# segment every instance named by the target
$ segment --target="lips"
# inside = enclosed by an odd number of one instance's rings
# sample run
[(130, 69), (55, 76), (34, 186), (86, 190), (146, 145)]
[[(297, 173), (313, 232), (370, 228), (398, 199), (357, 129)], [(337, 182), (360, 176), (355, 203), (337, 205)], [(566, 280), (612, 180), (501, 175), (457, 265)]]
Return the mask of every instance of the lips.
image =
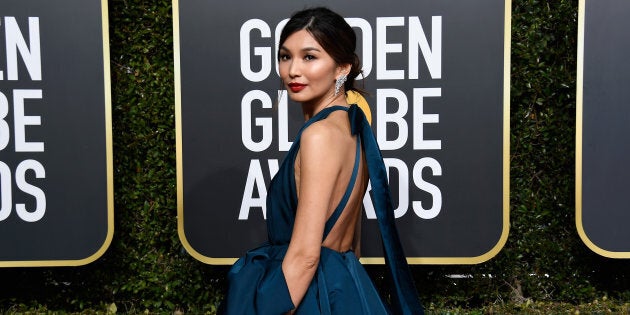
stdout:
[(306, 84), (296, 83), (289, 83), (288, 86), (291, 91), (295, 93), (296, 92), (298, 92), (302, 90), (306, 87)]

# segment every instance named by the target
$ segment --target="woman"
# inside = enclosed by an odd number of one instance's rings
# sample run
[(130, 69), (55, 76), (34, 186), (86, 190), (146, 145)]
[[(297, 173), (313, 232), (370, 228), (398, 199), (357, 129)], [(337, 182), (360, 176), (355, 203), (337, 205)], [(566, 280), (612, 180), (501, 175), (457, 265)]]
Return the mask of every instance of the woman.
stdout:
[(396, 313), (419, 314), (423, 312), (404, 257), (395, 228), (385, 169), (376, 142), (363, 113), (356, 105), (349, 106), (346, 101), (346, 91), (355, 91), (354, 82), (361, 70), (360, 60), (355, 53), (356, 37), (352, 29), (341, 16), (325, 8), (315, 8), (298, 12), (291, 17), (280, 35), (278, 58), (280, 75), (291, 99), (300, 103), (306, 121), (270, 186), (267, 198), (267, 222), (269, 243), (249, 252), (234, 265), (228, 275), (229, 289), (221, 311), (230, 314), (283, 314), (291, 311), (300, 314), (389, 314), (389, 308), (380, 298), (374, 286), (357, 258), (360, 254), (360, 231), (363, 197), (367, 188), (368, 178), (372, 180), (373, 199), (383, 237), (386, 261), (392, 274), (392, 310)]

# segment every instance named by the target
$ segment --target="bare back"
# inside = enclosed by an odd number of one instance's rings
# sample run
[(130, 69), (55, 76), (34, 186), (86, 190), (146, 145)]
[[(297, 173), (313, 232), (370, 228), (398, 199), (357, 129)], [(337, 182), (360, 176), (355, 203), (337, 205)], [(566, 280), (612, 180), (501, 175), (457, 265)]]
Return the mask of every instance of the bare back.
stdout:
[[(336, 176), (330, 195), (327, 209), (326, 218), (330, 217), (340, 202), (349, 185), (354, 185), (347, 203), (336, 223), (326, 238), (322, 242), (322, 246), (341, 252), (353, 250), (358, 257), (360, 253), (360, 230), (362, 210), (362, 200), (367, 187), (368, 176), (363, 153), (361, 149), (357, 175), (354, 184), (350, 182), (356, 158), (357, 138), (351, 135), (349, 122), (346, 111), (337, 111), (329, 115), (326, 119), (313, 124), (310, 128), (316, 133), (323, 128), (326, 128), (327, 133), (331, 133), (330, 141), (326, 141), (326, 145), (320, 148), (323, 154), (335, 162), (326, 165), (335, 165), (336, 169), (332, 174)], [(296, 186), (300, 187), (302, 160), (299, 152), (296, 158), (294, 167), (295, 173)], [(300, 196), (300, 189), (298, 189), (298, 205)]]

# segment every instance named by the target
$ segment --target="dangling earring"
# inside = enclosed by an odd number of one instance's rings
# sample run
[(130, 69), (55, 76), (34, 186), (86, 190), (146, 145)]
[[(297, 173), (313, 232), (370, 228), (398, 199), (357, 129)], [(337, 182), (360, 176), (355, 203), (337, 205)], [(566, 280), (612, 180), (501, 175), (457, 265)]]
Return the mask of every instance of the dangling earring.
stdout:
[(347, 75), (346, 74), (342, 74), (336, 81), (335, 83), (335, 87), (334, 96), (337, 96), (342, 86), (343, 86), (347, 79)]

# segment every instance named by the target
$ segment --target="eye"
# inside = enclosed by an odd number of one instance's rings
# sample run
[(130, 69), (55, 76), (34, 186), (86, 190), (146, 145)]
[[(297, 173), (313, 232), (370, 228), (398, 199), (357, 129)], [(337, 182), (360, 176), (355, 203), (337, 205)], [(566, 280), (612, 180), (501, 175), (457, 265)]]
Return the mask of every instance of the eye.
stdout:
[(316, 59), (316, 57), (312, 55), (306, 55), (303, 57), (305, 58), (303, 59), (308, 61)]
[(280, 54), (279, 59), (279, 61), (285, 61), (290, 60), (290, 56), (287, 54)]

